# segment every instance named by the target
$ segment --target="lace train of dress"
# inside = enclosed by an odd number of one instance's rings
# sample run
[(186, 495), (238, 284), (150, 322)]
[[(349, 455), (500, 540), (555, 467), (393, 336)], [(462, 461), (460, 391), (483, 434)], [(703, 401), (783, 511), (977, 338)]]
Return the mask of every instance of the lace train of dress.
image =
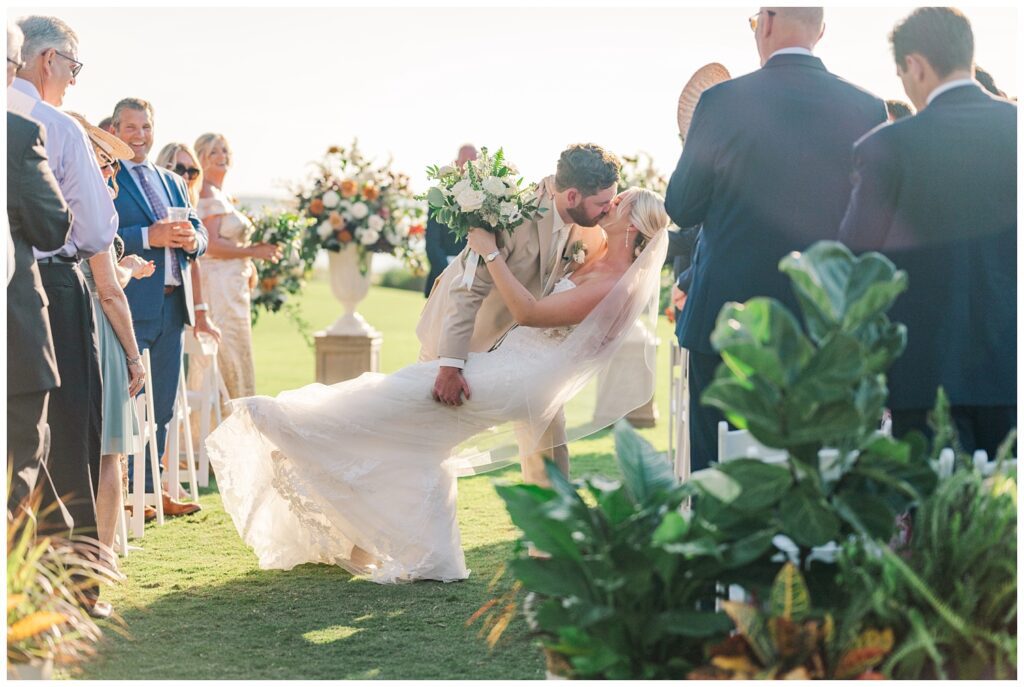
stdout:
[[(330, 563), (381, 584), (425, 579), (455, 581), (469, 576), (462, 552), (456, 512), (457, 482), (451, 454), (454, 446), (492, 426), (528, 417), (552, 397), (571, 369), (571, 361), (563, 360), (557, 344), (570, 329), (515, 328), (496, 351), (470, 355), (464, 371), (473, 391), (471, 399), (457, 409), (434, 402), (431, 393), (439, 362), (416, 363), (390, 375), (370, 373), (332, 386), (316, 384), (270, 397), (249, 397), (232, 402), (232, 413), (206, 440), (223, 503), (245, 543), (255, 551), (262, 569), (288, 569), (303, 563)], [(562, 279), (554, 291), (572, 289), (572, 281)]]

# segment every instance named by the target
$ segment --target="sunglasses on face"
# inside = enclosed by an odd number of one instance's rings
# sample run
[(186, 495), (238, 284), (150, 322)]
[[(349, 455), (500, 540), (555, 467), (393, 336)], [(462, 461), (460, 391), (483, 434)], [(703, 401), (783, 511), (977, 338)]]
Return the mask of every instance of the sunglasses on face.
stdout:
[(71, 69), (71, 73), (73, 78), (77, 77), (84, 65), (84, 64), (73, 58), (60, 52), (55, 50), (54, 53), (74, 64)]
[(25, 66), (24, 63), (20, 62), (8, 57), (7, 60), (8, 64), (14, 65), (17, 70), (21, 70)]
[[(756, 31), (757, 27), (759, 23), (759, 15), (763, 12), (758, 12), (749, 18), (749, 23), (752, 31)], [(762, 11), (768, 15), (768, 16), (772, 17), (776, 16), (777, 12), (770, 10)]]
[(198, 178), (201, 170), (195, 167), (187, 167), (180, 163), (179, 163), (174, 166), (173, 171), (180, 176), (188, 180), (193, 180)]

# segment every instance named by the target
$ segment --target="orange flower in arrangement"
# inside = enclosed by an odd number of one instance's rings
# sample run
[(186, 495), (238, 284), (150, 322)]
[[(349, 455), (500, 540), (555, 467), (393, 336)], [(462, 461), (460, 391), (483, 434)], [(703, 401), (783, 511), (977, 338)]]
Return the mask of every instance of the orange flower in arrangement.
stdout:
[(339, 241), (343, 243), (347, 243), (351, 241), (353, 237), (352, 233), (347, 230), (340, 230), (342, 231), (336, 232), (336, 236)]
[(362, 195), (365, 200), (371, 202), (375, 201), (379, 196), (379, 191), (374, 185), (370, 184), (365, 184), (362, 190)]
[(335, 211), (331, 211), (328, 217), (328, 219), (332, 227), (336, 230), (342, 229), (344, 225), (344, 221), (342, 216), (339, 212)]
[(424, 234), (425, 230), (423, 224), (415, 224), (410, 227), (409, 232), (409, 236), (415, 236)]
[(261, 288), (264, 292), (268, 292), (274, 290), (277, 286), (279, 280), (275, 277), (267, 277), (262, 279), (260, 284)]
[(340, 189), (341, 195), (344, 197), (351, 197), (356, 194), (358, 188), (356, 182), (350, 179), (347, 179), (341, 182)]
[(325, 207), (323, 201), (319, 198), (314, 198), (310, 203), (308, 209), (311, 215), (320, 215), (324, 211)]

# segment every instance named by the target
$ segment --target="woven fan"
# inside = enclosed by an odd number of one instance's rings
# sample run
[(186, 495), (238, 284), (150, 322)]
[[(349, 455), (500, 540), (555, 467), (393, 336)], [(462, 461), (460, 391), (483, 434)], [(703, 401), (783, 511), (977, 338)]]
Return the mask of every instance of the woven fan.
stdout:
[(697, 104), (703, 92), (713, 86), (730, 79), (731, 77), (728, 71), (723, 65), (713, 62), (702, 67), (695, 72), (682, 90), (678, 101), (677, 120), (681, 138), (685, 139)]

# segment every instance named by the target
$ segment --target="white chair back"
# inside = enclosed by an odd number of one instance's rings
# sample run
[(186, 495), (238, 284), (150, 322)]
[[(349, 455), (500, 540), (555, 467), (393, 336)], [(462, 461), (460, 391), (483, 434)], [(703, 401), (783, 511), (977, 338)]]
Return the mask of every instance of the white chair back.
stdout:
[(756, 440), (748, 430), (730, 430), (727, 422), (721, 421), (718, 426), (718, 461), (722, 462), (742, 458), (749, 458), (758, 459), (768, 463), (780, 463), (786, 461), (787, 453), (783, 450), (768, 448)]
[(668, 447), (668, 455), (672, 456), (675, 475), (680, 482), (686, 481), (691, 473), (689, 432), (688, 354), (687, 349), (681, 348), (673, 336), (670, 348), (670, 387), (668, 432), (669, 436)]
[(197, 479), (199, 487), (207, 487), (209, 483), (209, 457), (204, 441), (211, 431), (211, 415), (216, 427), (222, 420), (221, 406), (222, 400), (228, 398), (227, 390), (220, 375), (218, 361), (218, 344), (212, 337), (201, 335), (196, 336), (191, 329), (186, 337), (185, 354), (196, 357), (201, 356), (207, 357), (210, 362), (204, 369), (198, 390), (187, 391), (186, 398), (191, 411), (198, 414), (198, 462)]
[[(142, 431), (142, 444), (130, 458), (133, 462), (133, 480), (130, 500), (133, 510), (130, 523), (132, 536), (140, 539), (144, 534), (144, 511), (146, 505), (153, 505), (157, 513), (157, 523), (163, 526), (164, 520), (162, 496), (159, 490), (159, 452), (157, 448), (157, 425), (154, 408), (153, 379), (150, 350), (145, 348), (142, 352), (142, 361), (146, 375), (142, 391), (136, 398), (137, 413)], [(149, 450), (150, 466), (155, 493), (148, 493), (145, 488), (145, 463), (147, 446)]]
[[(197, 475), (193, 449), (191, 426), (189, 420), (190, 412), (183, 364), (179, 362), (180, 368), (178, 386), (174, 404), (174, 408), (167, 437), (168, 444), (166, 453), (165, 480), (172, 496), (178, 491), (177, 487), (182, 483), (179, 462), (184, 454), (191, 501), (198, 503)], [(182, 433), (184, 437), (182, 449)]]

